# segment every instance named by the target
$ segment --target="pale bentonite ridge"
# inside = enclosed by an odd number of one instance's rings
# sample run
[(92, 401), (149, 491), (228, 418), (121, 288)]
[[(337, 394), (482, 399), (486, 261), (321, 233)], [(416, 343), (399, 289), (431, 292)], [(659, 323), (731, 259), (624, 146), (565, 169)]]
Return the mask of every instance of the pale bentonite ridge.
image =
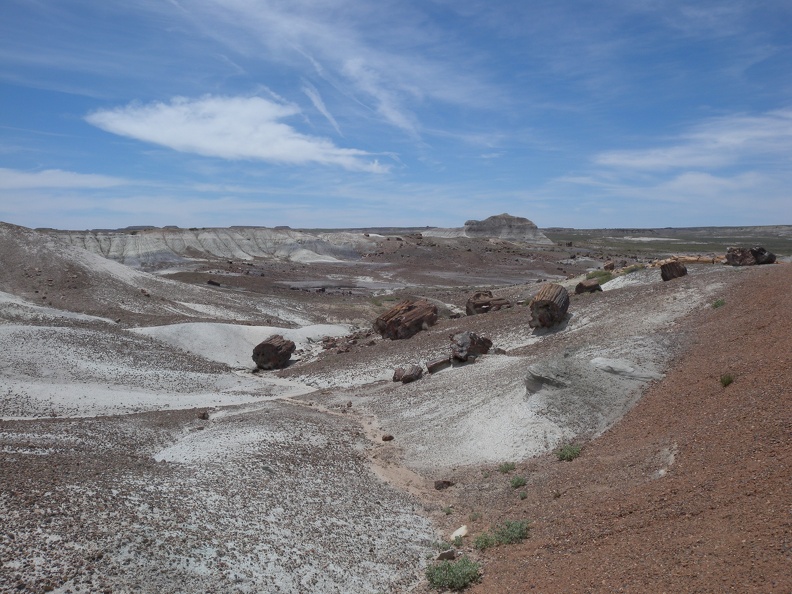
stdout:
[[(0, 542), (0, 590), (35, 591), (406, 592), (421, 586), (424, 565), (447, 522), (442, 495), (432, 489), (434, 479), (473, 475), (479, 468), (508, 460), (526, 460), (571, 439), (591, 439), (614, 425), (685, 347), (690, 335), (683, 316), (703, 311), (745, 272), (724, 266), (691, 266), (689, 276), (664, 284), (654, 268), (636, 272), (603, 294), (574, 296), (567, 321), (553, 330), (532, 331), (525, 305), (485, 315), (448, 319), (406, 341), (385, 341), (354, 325), (361, 312), (382, 310), (370, 293), (282, 291), (272, 295), (230, 285), (240, 274), (218, 277), (225, 286), (190, 285), (135, 270), (43, 234), (2, 224), (0, 242), (5, 257), (0, 275), (0, 448), (0, 508), (8, 520)], [(390, 380), (395, 366), (427, 362), (448, 352), (448, 334), (467, 329), (491, 337), (498, 351), (403, 386)], [(273, 332), (298, 342), (296, 362), (281, 372), (253, 373), (252, 346)], [(459, 256), (500, 247), (502, 260), (523, 260), (513, 244), (466, 238), (430, 248), (450, 259), (434, 263), (449, 269)], [(391, 250), (386, 267), (429, 248), (413, 241), (361, 236)], [(328, 273), (324, 263), (261, 269), (292, 281)], [(468, 290), (425, 289), (449, 313), (463, 304)], [(527, 299), (539, 286), (529, 279), (498, 291), (515, 302)], [(325, 348), (321, 338), (352, 333), (339, 347)]]

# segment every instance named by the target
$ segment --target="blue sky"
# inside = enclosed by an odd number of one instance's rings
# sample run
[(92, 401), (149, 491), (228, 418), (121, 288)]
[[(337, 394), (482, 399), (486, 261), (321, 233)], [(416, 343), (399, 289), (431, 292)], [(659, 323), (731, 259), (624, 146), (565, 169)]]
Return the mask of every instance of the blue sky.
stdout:
[(0, 220), (26, 226), (83, 229), (133, 225), (346, 227), (369, 226), (461, 226), (465, 220), (507, 212), (546, 226), (613, 227), (792, 224), (792, 4), (787, 0), (621, 0), (571, 1), (427, 0), (134, 0), (3, 0), (0, 21)]

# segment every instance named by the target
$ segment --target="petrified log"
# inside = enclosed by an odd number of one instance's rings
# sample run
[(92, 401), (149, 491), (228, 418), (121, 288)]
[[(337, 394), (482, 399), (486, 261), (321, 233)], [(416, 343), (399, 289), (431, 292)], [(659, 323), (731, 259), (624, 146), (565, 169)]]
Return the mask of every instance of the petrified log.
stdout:
[(466, 331), (451, 336), (451, 355), (453, 359), (464, 362), (471, 357), (475, 357), (482, 354), (486, 354), (492, 346), (492, 341), (485, 337), (481, 337), (472, 332)]
[(590, 293), (602, 291), (599, 281), (595, 278), (591, 279), (586, 279), (578, 283), (575, 289), (575, 294)]
[(663, 264), (661, 267), (661, 277), (663, 281), (667, 281), (687, 275), (687, 268), (680, 262), (676, 261), (672, 261)]
[(759, 245), (752, 248), (731, 247), (727, 249), (726, 258), (726, 263), (735, 266), (745, 266), (765, 264), (770, 264), (775, 262), (776, 258), (775, 254), (769, 252)]
[(435, 373), (447, 368), (451, 365), (451, 361), (450, 357), (444, 357), (432, 361), (427, 364), (427, 371), (430, 373)]
[(569, 306), (569, 296), (567, 290), (559, 284), (549, 283), (543, 286), (531, 301), (530, 306), (532, 314), (529, 324), (532, 328), (540, 327), (549, 327), (562, 321), (566, 314)]
[(404, 300), (377, 318), (374, 323), (374, 329), (384, 337), (393, 340), (409, 338), (421, 330), (426, 329), (437, 321), (438, 314), (437, 307), (433, 304), (424, 300)]
[(268, 370), (281, 368), (285, 367), (296, 347), (294, 342), (286, 339), (280, 335), (272, 335), (254, 348), (252, 357), (254, 361), (259, 369)]
[(485, 313), (492, 311), (496, 311), (502, 308), (507, 308), (512, 306), (511, 302), (505, 298), (495, 297), (490, 290), (475, 292), (468, 300), (466, 304), (466, 311), (467, 315), (473, 315)]
[(603, 266), (603, 270), (609, 271), (613, 271), (615, 268), (615, 264), (612, 260), (608, 260)]
[(423, 369), (419, 366), (414, 364), (404, 368), (400, 367), (394, 371), (393, 380), (395, 382), (409, 383), (417, 380), (421, 378), (423, 374)]

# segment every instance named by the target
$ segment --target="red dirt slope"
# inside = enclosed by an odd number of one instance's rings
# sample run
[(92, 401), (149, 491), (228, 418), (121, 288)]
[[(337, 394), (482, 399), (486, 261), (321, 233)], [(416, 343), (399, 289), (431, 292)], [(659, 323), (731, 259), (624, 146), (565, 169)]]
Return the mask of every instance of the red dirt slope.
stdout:
[[(742, 280), (725, 291), (723, 306), (695, 314), (688, 321), (695, 326), (691, 347), (662, 380), (653, 385), (635, 408), (611, 430), (587, 446), (579, 458), (566, 464), (547, 457), (529, 466), (529, 494), (525, 501), (511, 502), (485, 515), (484, 522), (526, 518), (532, 521), (531, 537), (522, 544), (489, 549), (483, 556), (485, 576), (471, 592), (494, 594), (505, 592), (792, 592), (792, 265), (775, 265), (744, 270)], [(721, 375), (732, 374), (733, 384), (723, 387)]]

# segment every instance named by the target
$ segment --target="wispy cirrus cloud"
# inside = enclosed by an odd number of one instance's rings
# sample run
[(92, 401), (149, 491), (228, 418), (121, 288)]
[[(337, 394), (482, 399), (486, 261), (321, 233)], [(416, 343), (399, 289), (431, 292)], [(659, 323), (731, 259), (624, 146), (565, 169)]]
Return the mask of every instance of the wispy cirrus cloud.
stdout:
[(80, 173), (55, 169), (44, 170), (35, 172), (22, 171), (8, 168), (0, 168), (0, 190), (20, 190), (53, 188), (60, 189), (76, 188), (81, 189), (97, 189), (119, 186), (129, 183), (124, 179), (105, 175)]
[(783, 161), (789, 168), (792, 152), (792, 107), (757, 115), (746, 115), (742, 114), (713, 118), (670, 140), (667, 146), (626, 150), (605, 151), (594, 156), (594, 162), (599, 165), (630, 170), (658, 171), (678, 169), (711, 169), (749, 162), (754, 162), (760, 157), (766, 165)]
[(176, 97), (167, 103), (156, 102), (145, 105), (135, 103), (113, 109), (95, 111), (84, 118), (90, 123), (108, 132), (170, 148), (177, 151), (230, 160), (259, 160), (271, 163), (301, 165), (309, 163), (342, 167), (348, 170), (381, 173), (389, 170), (369, 153), (362, 150), (336, 147), (330, 140), (301, 133), (284, 121), (301, 113), (297, 105), (274, 102), (260, 97), (229, 97), (208, 95), (198, 99)]
[(312, 84), (305, 82), (302, 89), (311, 101), (314, 106), (330, 123), (341, 137), (343, 135), (336, 120), (328, 110), (319, 92)]

